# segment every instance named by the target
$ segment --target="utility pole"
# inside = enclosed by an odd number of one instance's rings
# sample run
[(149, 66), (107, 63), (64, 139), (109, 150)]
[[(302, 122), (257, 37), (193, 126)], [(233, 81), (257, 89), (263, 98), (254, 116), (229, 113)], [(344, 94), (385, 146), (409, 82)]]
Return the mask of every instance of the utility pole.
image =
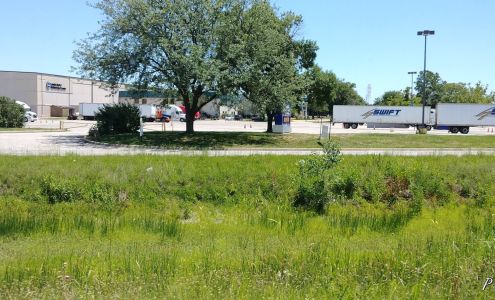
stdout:
[(411, 71), (407, 73), (411, 75), (411, 82), (410, 99), (410, 106), (413, 106), (413, 80), (414, 82), (413, 78), (416, 73), (417, 75), (417, 72), (415, 71)]
[(427, 36), (430, 35), (434, 35), (436, 31), (428, 30), (424, 30), (422, 31), (418, 31), (417, 34), (419, 36), (424, 36), (424, 42), (425, 40), (424, 47), (424, 62), (423, 81), (423, 85), (422, 102), (423, 112), (422, 119), (422, 123), (423, 129), (425, 126), (425, 122), (424, 117), (426, 101), (426, 62)]

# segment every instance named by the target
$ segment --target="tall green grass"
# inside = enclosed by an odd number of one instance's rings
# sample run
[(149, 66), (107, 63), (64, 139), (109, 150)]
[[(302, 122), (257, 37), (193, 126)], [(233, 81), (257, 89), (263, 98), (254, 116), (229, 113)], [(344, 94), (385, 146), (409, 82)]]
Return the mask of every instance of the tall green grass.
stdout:
[(495, 158), (482, 156), (401, 158), (376, 156), (364, 157), (346, 157), (334, 170), (336, 179), (325, 184), (332, 199), (324, 214), (318, 215), (295, 208), (291, 204), (297, 191), (296, 178), (298, 157), (187, 158), (165, 157), (0, 157), (0, 299), (39, 298), (378, 298), (490, 298), (493, 290), (481, 291), (484, 281), (495, 274), (495, 239), (494, 200)]

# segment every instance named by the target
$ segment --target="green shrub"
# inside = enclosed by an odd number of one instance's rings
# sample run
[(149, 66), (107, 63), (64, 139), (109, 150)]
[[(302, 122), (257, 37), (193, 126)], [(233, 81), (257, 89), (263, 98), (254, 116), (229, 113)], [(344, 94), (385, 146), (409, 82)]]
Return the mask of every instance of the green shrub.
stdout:
[(97, 127), (99, 134), (104, 135), (127, 133), (136, 133), (140, 126), (140, 113), (138, 107), (130, 104), (122, 103), (114, 105), (106, 105), (95, 114), (95, 118), (97, 122)]
[(312, 210), (318, 213), (323, 213), (329, 198), (325, 186), (325, 177), (330, 174), (327, 172), (336, 166), (341, 159), (341, 155), (339, 147), (333, 140), (329, 140), (322, 145), (323, 155), (314, 154), (307, 159), (299, 161), (299, 186), (294, 200), (293, 205), (297, 207), (302, 207), (309, 210)]
[(16, 101), (7, 97), (0, 96), (0, 128), (20, 128), (24, 126), (24, 111), (23, 107), (15, 102)]

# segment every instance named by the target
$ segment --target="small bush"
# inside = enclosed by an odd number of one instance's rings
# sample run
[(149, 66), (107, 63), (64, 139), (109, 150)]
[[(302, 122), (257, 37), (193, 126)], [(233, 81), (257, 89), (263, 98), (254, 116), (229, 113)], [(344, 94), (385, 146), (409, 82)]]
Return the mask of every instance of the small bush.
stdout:
[(98, 133), (102, 135), (108, 135), (126, 133), (136, 133), (140, 126), (140, 113), (138, 107), (130, 104), (122, 103), (115, 105), (106, 105), (95, 114), (95, 118), (97, 122)]
[(23, 107), (15, 102), (16, 101), (7, 97), (0, 96), (0, 128), (20, 128), (24, 126), (24, 111)]
[(293, 203), (293, 206), (300, 207), (320, 213), (324, 212), (328, 199), (328, 195), (325, 186), (325, 177), (327, 174), (328, 170), (332, 169), (341, 159), (340, 148), (334, 141), (330, 140), (322, 145), (323, 151), (323, 155), (314, 154), (309, 159), (299, 161), (299, 185), (297, 193)]

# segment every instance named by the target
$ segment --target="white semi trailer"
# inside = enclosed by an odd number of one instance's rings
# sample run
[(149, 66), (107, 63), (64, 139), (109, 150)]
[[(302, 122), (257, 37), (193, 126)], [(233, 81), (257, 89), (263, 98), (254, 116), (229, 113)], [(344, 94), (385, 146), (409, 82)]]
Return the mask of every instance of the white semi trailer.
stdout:
[(434, 125), (434, 113), (429, 106), (424, 108), (424, 120), (422, 116), (423, 107), (407, 106), (364, 106), (342, 105), (333, 105), (333, 123), (342, 123), (344, 128), (349, 129), (349, 128), (356, 129), (359, 125), (368, 124), (369, 127), (404, 127), (417, 126), (423, 124), (423, 120), (426, 125), (430, 127)]
[(365, 106), (335, 105), (333, 108), (333, 123), (343, 123), (343, 127), (355, 129), (360, 125), (366, 124), (370, 127), (382, 128), (385, 127), (407, 127), (412, 126), (419, 127), (423, 125), (423, 120), (427, 129), (434, 128), (440, 130), (448, 130), (452, 133), (461, 133), (465, 134), (469, 133), (470, 127), (487, 126), (495, 126), (495, 104), (460, 104), (438, 103), (435, 110), (425, 105), (423, 118), (423, 107), (399, 106)]
[(108, 105), (110, 104), (100, 103), (80, 103), (79, 106), (79, 116), (83, 118), (81, 119), (88, 120), (94, 120), (95, 116), (95, 115), (100, 109), (104, 107), (104, 105)]
[(447, 130), (452, 133), (461, 133), (465, 134), (469, 133), (470, 127), (489, 126), (495, 126), (495, 104), (459, 104), (439, 103), (436, 107), (436, 121), (435, 128)]

